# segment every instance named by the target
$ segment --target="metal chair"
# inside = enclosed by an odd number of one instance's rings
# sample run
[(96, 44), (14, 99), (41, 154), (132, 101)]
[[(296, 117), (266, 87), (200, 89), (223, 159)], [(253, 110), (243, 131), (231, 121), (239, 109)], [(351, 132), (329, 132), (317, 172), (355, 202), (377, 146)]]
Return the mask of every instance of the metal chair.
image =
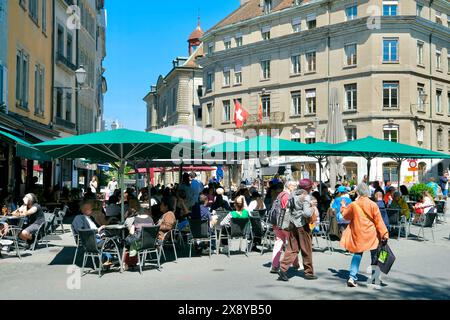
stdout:
[(425, 237), (425, 229), (427, 228), (431, 230), (432, 238), (433, 238), (433, 242), (435, 242), (434, 231), (435, 222), (437, 217), (437, 213), (432, 210), (431, 209), (428, 213), (420, 215), (420, 218), (418, 222), (412, 224), (419, 227), (419, 231), (417, 237), (420, 238), (420, 234), (423, 233), (423, 240), (427, 240)]
[(446, 201), (436, 201), (435, 203), (436, 207), (437, 219), (439, 222), (446, 222), (445, 215)]
[(165, 233), (164, 238), (163, 240), (158, 243), (161, 247), (162, 254), (165, 261), (166, 261), (165, 251), (164, 250), (164, 246), (166, 246), (168, 245), (173, 247), (173, 249), (175, 257), (175, 261), (177, 261), (177, 254), (175, 242), (175, 229), (173, 229)]
[[(237, 218), (231, 218), (231, 226), (229, 231), (225, 226), (221, 228), (218, 241), (220, 245), (223, 231), (224, 229), (226, 234), (224, 238), (225, 239), (229, 240), (229, 247), (231, 247), (231, 240), (236, 238), (240, 239), (239, 247), (239, 251), (241, 251), (241, 245), (243, 240), (247, 241), (248, 228), (249, 224), (249, 219)], [(245, 254), (248, 258), (248, 243), (246, 246)], [(228, 250), (228, 257), (230, 257), (230, 250)]]
[(156, 226), (148, 227), (143, 227), (141, 233), (141, 244), (138, 250), (138, 261), (140, 269), (140, 273), (142, 274), (142, 269), (145, 265), (147, 254), (155, 253), (157, 258), (150, 261), (156, 260), (158, 269), (160, 272), (160, 253), (162, 246), (158, 246), (158, 235), (160, 226)]
[(46, 234), (46, 224), (45, 222), (41, 224), (37, 232), (36, 232), (33, 244), (31, 248), (31, 251), (35, 251), (37, 245), (39, 245), (39, 242), (44, 241), (46, 245), (47, 249), (48, 247), (48, 242), (49, 241), (45, 240)]
[(399, 209), (387, 208), (386, 211), (388, 216), (389, 222), (390, 227), (389, 228), (391, 232), (393, 229), (396, 229), (398, 233), (397, 239), (399, 240), (400, 236), (401, 227), (400, 220), (401, 209)]
[(264, 253), (265, 246), (269, 240), (265, 237), (265, 233), (263, 227), (262, 221), (260, 216), (256, 217), (250, 217), (250, 235), (251, 239), (250, 248), (253, 248), (253, 244), (256, 237), (260, 239), (261, 247), (261, 255), (265, 254)]
[(191, 219), (190, 221), (189, 219), (190, 233), (188, 236), (189, 250), (189, 256), (191, 259), (192, 246), (195, 241), (208, 242), (209, 244), (209, 256), (211, 259), (212, 247), (212, 237), (209, 228), (209, 220)]
[(44, 212), (45, 222), (45, 233), (46, 235), (50, 235), (53, 234), (54, 230), (54, 226), (56, 218), (56, 215), (53, 213), (48, 212)]
[[(96, 230), (79, 230), (78, 235), (85, 252), (84, 252), (82, 268), (82, 277), (84, 274), (84, 267), (88, 258), (91, 257), (95, 272), (98, 269), (99, 277), (101, 277), (101, 272), (103, 269), (102, 260), (102, 256), (104, 253), (108, 253), (117, 255), (120, 265), (122, 265), (121, 255), (119, 249), (114, 241), (106, 239), (103, 242), (101, 248), (99, 248), (96, 238)], [(95, 261), (95, 257), (99, 259), (99, 268), (97, 268)], [(111, 243), (115, 248), (112, 250), (106, 249)]]
[[(9, 240), (13, 242), (14, 248), (17, 256), (21, 261), (21, 257), (19, 247), (19, 236), (22, 230), (22, 227), (10, 226), (9, 225), (7, 236), (6, 234), (3, 238), (3, 240)], [(22, 219), (21, 219), (22, 221), (24, 220)], [(22, 224), (23, 226), (23, 221)]]
[(180, 247), (184, 247), (183, 231), (179, 230), (179, 223), (177, 219), (176, 225), (174, 231), (174, 235), (175, 241), (179, 243), (180, 245)]
[(78, 252), (78, 249), (83, 246), (81, 245), (79, 237), (75, 232), (73, 228), (73, 226), (71, 226), (72, 234), (74, 238), (76, 246), (76, 250), (74, 256), (73, 263), (71, 264), (75, 265)]
[[(64, 218), (69, 208), (66, 204), (63, 209), (64, 210), (56, 209), (55, 208), (56, 216), (56, 224), (61, 227), (62, 232), (64, 235), (65, 231), (63, 223)], [(56, 229), (55, 230), (56, 232)]]
[(319, 244), (319, 237), (324, 239), (325, 241), (326, 239), (327, 246), (324, 250), (328, 249), (329, 251), (333, 252), (334, 250), (331, 239), (329, 233), (329, 222), (327, 221), (320, 221), (319, 227), (319, 231), (312, 231), (313, 237), (315, 238), (317, 245), (317, 249), (321, 250), (322, 249)]

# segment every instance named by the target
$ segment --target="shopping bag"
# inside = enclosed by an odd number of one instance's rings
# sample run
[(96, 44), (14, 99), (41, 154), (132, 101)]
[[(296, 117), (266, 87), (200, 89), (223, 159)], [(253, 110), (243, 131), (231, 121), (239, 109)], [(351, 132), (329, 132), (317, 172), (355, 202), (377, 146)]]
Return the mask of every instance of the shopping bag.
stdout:
[(385, 273), (383, 274), (388, 274), (392, 267), (396, 259), (395, 255), (394, 254), (388, 244), (387, 243), (381, 245), (378, 250), (377, 257), (377, 264), (379, 267), (381, 272)]

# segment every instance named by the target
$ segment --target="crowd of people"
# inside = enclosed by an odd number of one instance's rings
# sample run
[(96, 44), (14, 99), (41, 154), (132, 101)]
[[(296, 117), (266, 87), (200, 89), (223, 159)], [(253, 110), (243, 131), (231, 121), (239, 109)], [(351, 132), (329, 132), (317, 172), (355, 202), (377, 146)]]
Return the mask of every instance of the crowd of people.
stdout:
[[(107, 194), (103, 201), (99, 201), (97, 196), (98, 184), (97, 177), (93, 177), (80, 205), (80, 215), (73, 220), (72, 231), (76, 236), (80, 230), (95, 230), (98, 247), (103, 245), (105, 234), (105, 226), (120, 223), (122, 201), (125, 211), (125, 225), (128, 231), (127, 244), (127, 252), (124, 264), (125, 269), (136, 267), (142, 227), (159, 225), (159, 240), (164, 240), (169, 231), (177, 227), (180, 231), (189, 229), (189, 219), (208, 220), (211, 233), (214, 227), (229, 228), (232, 219), (248, 219), (254, 212), (265, 210), (268, 215), (289, 209), (290, 217), (289, 224), (285, 228), (271, 220), (275, 238), (272, 255), (272, 266), (270, 272), (279, 275), (279, 280), (288, 281), (287, 271), (290, 267), (300, 269), (299, 254), (302, 258), (305, 279), (312, 280), (317, 279), (313, 264), (312, 235), (318, 228), (320, 222), (331, 214), (337, 221), (342, 248), (353, 254), (347, 284), (351, 287), (357, 286), (357, 274), (363, 252), (368, 251), (374, 256), (380, 242), (386, 242), (389, 238), (389, 220), (386, 209), (390, 208), (399, 209), (401, 216), (408, 220), (412, 217), (408, 203), (408, 188), (402, 185), (398, 189), (388, 182), (383, 184), (377, 181), (367, 184), (367, 178), (357, 186), (350, 186), (344, 182), (334, 186), (335, 193), (331, 193), (329, 184), (319, 183), (306, 179), (299, 181), (285, 181), (278, 175), (269, 181), (263, 191), (258, 189), (258, 185), (248, 185), (243, 181), (236, 190), (227, 192), (220, 182), (213, 178), (205, 185), (198, 179), (195, 173), (184, 173), (180, 184), (158, 185), (147, 188), (137, 190), (130, 188), (125, 189), (123, 200), (116, 179), (112, 178), (107, 187)], [(23, 199), (23, 206), (17, 206), (10, 195), (3, 198), (3, 210), (19, 217), (26, 217), (28, 221), (26, 226), (19, 237), (30, 246), (40, 225), (45, 222), (43, 211), (34, 194), (27, 194)], [(426, 189), (413, 209), (416, 217), (435, 209), (435, 203), (432, 195)], [(439, 186), (431, 178), (428, 187), (437, 189), (435, 194), (448, 194), (448, 173), (439, 179)], [(221, 243), (213, 243), (212, 250), (221, 250), (224, 254), (229, 251), (228, 240), (224, 238)], [(0, 222), (0, 238), (8, 232), (8, 223), (3, 218)], [(199, 242), (194, 249), (200, 253), (208, 253), (209, 248)], [(112, 265), (111, 255), (104, 255), (104, 266)], [(229, 212), (220, 222), (216, 214), (219, 211)], [(255, 242), (253, 250), (260, 243)], [(374, 265), (374, 275), (378, 271)]]

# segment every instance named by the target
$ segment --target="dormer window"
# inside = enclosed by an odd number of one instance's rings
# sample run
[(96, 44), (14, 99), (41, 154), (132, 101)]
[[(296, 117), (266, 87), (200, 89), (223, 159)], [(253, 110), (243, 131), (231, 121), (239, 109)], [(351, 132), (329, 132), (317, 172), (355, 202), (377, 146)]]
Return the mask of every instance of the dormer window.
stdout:
[(272, 0), (264, 0), (264, 13), (267, 14), (271, 12), (272, 10)]

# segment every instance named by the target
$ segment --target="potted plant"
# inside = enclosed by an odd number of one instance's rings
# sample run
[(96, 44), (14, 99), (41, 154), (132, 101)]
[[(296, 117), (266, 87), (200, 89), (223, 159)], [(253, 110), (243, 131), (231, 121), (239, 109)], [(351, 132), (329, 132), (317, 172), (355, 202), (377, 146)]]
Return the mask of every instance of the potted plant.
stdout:
[(432, 196), (433, 198), (436, 196), (434, 192), (433, 188), (430, 187), (423, 183), (419, 183), (412, 186), (409, 191), (409, 196), (410, 200), (417, 201), (421, 198), (420, 197), (424, 191), (428, 191)]

